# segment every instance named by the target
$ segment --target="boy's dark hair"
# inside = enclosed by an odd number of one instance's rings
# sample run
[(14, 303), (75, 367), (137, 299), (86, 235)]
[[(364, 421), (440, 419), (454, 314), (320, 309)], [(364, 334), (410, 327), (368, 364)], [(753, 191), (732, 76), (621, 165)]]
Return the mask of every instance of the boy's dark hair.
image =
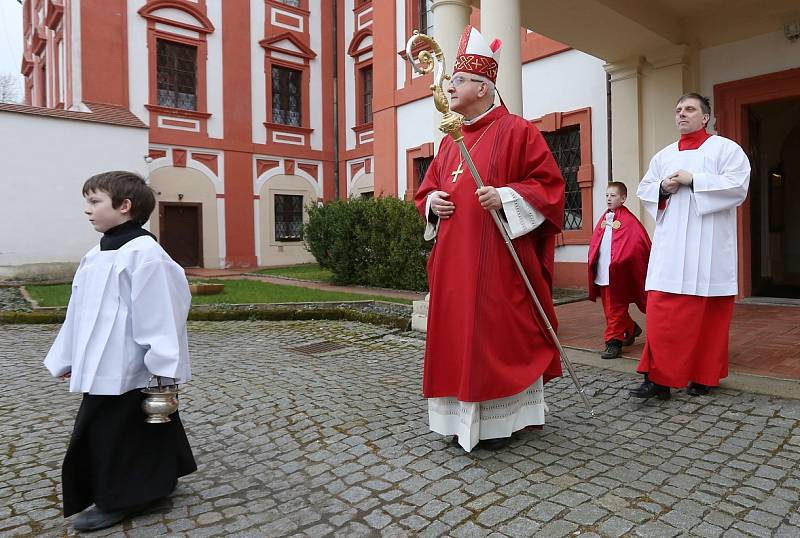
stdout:
[(627, 187), (624, 182), (616, 181), (612, 181), (608, 183), (608, 187), (616, 187), (620, 195), (627, 197)]
[(152, 188), (147, 185), (144, 179), (138, 174), (126, 171), (109, 171), (92, 176), (83, 184), (82, 193), (85, 196), (92, 192), (101, 191), (109, 195), (112, 201), (112, 207), (117, 209), (125, 199), (129, 199), (131, 203), (130, 215), (132, 220), (138, 224), (142, 225), (148, 220), (155, 207), (156, 200)]
[(695, 99), (700, 102), (701, 110), (705, 114), (711, 115), (711, 110), (710, 99), (696, 92), (689, 92), (684, 94), (676, 101), (676, 106), (687, 99)]

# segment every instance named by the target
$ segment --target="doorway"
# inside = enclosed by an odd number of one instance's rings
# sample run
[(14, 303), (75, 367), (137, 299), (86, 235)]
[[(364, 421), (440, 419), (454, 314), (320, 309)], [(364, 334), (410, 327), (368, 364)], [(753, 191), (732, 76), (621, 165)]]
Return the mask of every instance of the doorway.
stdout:
[[(788, 187), (784, 161), (786, 151), (790, 155), (798, 152), (797, 142), (792, 133), (798, 121), (797, 108), (800, 97), (800, 67), (714, 85), (716, 129), (719, 134), (733, 140), (742, 146), (750, 157), (752, 170), (749, 195), (737, 212), (739, 263), (739, 299), (756, 295), (789, 298), (797, 297), (800, 286), (795, 275), (797, 250), (800, 246), (800, 236), (791, 220), (800, 213), (800, 202), (797, 197), (797, 173), (791, 170), (793, 185)], [(784, 129), (782, 133), (772, 132), (781, 125)], [(774, 182), (769, 186), (770, 176)]]
[(800, 221), (796, 217), (800, 212), (800, 98), (789, 99), (755, 104), (748, 106), (750, 156), (752, 169), (750, 187), (751, 202), (750, 211), (752, 294), (756, 296), (800, 299)]
[(159, 221), (160, 243), (167, 253), (182, 267), (202, 267), (203, 254), (202, 249), (202, 203), (159, 202)]

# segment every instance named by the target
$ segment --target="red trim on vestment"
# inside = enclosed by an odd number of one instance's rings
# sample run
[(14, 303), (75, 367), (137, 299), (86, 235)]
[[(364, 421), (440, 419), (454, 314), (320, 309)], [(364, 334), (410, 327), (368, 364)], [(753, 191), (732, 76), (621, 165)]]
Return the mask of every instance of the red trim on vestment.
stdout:
[(642, 356), (637, 369), (638, 373), (648, 373), (651, 381), (658, 384), (676, 388), (686, 387), (691, 381), (710, 386), (719, 386), (719, 380), (728, 376), (728, 338), (735, 296), (708, 297), (674, 294), (651, 290), (648, 294), (648, 306), (646, 318), (646, 340)]

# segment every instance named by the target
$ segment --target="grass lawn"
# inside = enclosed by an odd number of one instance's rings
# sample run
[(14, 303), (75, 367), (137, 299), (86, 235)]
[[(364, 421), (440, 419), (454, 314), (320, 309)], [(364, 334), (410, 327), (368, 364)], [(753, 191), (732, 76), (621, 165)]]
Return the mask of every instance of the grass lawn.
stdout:
[(329, 270), (320, 268), (319, 264), (314, 263), (310, 264), (304, 264), (286, 267), (261, 269), (256, 273), (265, 275), (287, 277), (305, 280), (329, 283), (332, 281), (332, 274)]
[[(308, 289), (295, 286), (281, 285), (249, 280), (215, 280), (203, 279), (202, 282), (222, 283), (226, 285), (222, 293), (213, 295), (192, 296), (192, 304), (228, 304), (273, 303), (338, 301), (377, 300), (406, 304), (410, 304), (411, 300), (374, 295), (367, 295)], [(71, 284), (61, 284), (57, 285), (42, 285), (26, 286), (28, 293), (41, 307), (66, 306), (71, 290)]]

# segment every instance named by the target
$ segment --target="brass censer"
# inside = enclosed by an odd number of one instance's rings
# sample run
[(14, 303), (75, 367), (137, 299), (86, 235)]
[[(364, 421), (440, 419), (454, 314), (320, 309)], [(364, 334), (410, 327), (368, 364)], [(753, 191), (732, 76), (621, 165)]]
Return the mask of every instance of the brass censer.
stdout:
[[(169, 416), (177, 411), (178, 407), (178, 384), (162, 385), (161, 376), (150, 376), (147, 387), (141, 390), (146, 396), (141, 405), (142, 410), (147, 416), (144, 422), (154, 424), (167, 423), (171, 421)], [(153, 378), (156, 378), (157, 386), (153, 388), (151, 385)]]

